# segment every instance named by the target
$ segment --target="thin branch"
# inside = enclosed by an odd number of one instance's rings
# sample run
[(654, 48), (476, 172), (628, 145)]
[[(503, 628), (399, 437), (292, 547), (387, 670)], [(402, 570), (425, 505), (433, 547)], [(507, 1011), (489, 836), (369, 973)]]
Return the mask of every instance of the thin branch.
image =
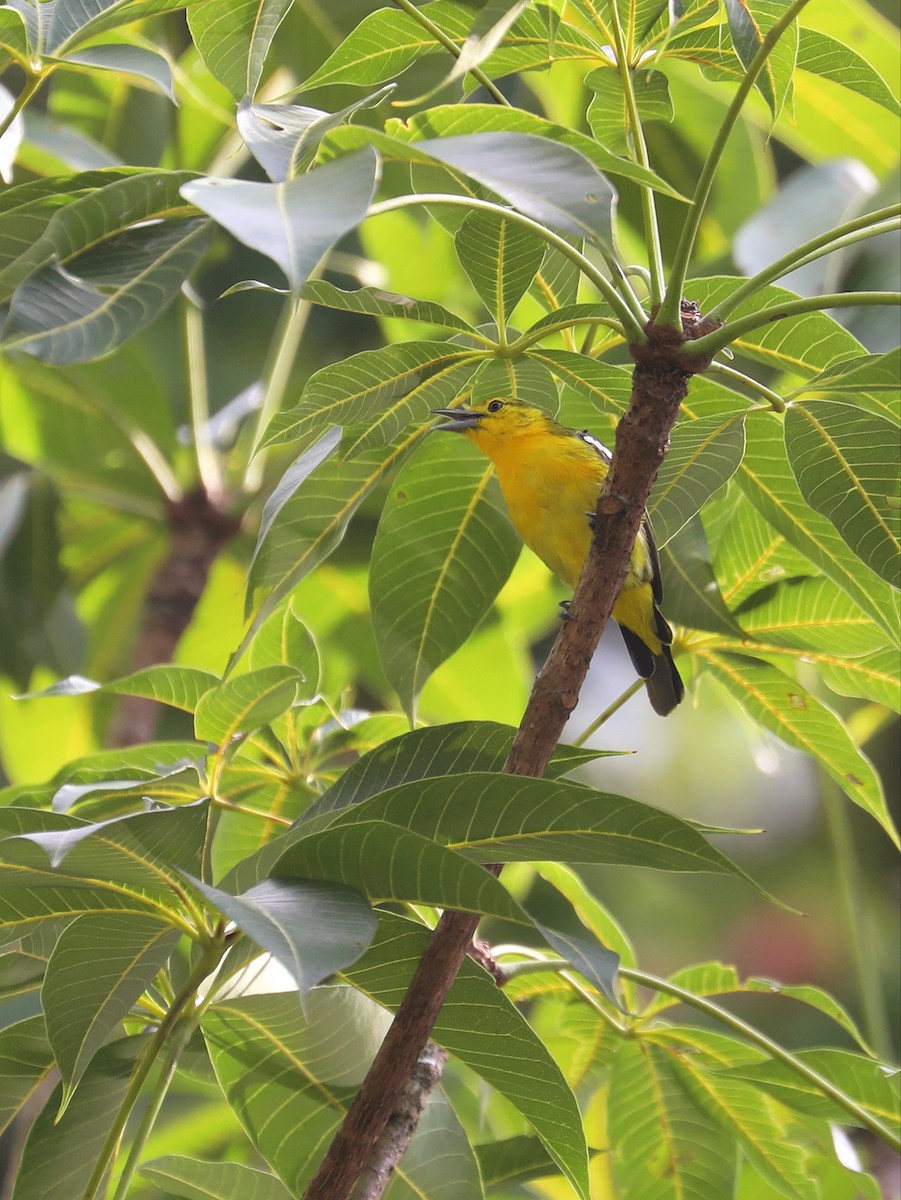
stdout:
[(830, 294), (789, 300), (782, 304), (767, 307), (727, 323), (720, 328), (686, 345), (685, 352), (688, 357), (713, 355), (746, 334), (764, 325), (791, 317), (832, 308), (883, 305), (898, 306), (901, 302), (901, 293), (883, 291)]
[(643, 678), (638, 678), (592, 722), (585, 729), (572, 743), (576, 747), (582, 747), (594, 733), (600, 728), (630, 699), (644, 687), (644, 682)]
[(11, 107), (0, 121), (0, 139), (4, 136), (10, 127), (39, 89), (47, 75), (31, 75), (26, 81), (21, 92), (15, 99)]
[[(612, 464), (598, 500), (591, 546), (569, 611), (574, 619), (563, 623), (548, 659), (535, 680), (528, 706), (503, 768), (507, 774), (541, 777), (577, 701), (593, 655), (622, 586), (651, 488), (692, 372), (680, 352), (685, 335), (653, 330), (654, 343), (631, 347), (636, 363), (630, 408), (619, 424)], [(305, 1200), (344, 1200), (368, 1162), (425, 1045), (478, 926), (479, 916), (446, 910), (432, 936), (371, 1067), (305, 1195)], [(486, 868), (499, 875), (501, 867)]]
[(221, 502), (224, 491), (221, 463), (210, 438), (209, 419), (208, 380), (202, 314), (199, 308), (190, 297), (185, 295), (183, 299), (186, 349), (189, 383), (191, 420), (199, 477), (207, 494), (214, 503)]
[[(621, 79), (634, 152), (635, 161), (646, 170), (650, 170), (650, 162), (637, 104), (631, 67), (620, 21), (618, 5), (614, 2), (610, 7), (618, 72)], [(665, 284), (664, 267), (654, 192), (648, 184), (640, 184), (639, 188), (650, 272), (650, 298), (652, 305), (659, 305)]]
[(827, 232), (798, 246), (753, 276), (711, 309), (706, 315), (711, 320), (722, 321), (742, 303), (761, 289), (782, 276), (816, 259), (827, 255), (845, 246), (898, 228), (901, 205), (893, 205), (864, 215), (833, 228)]
[(659, 325), (675, 329), (679, 327), (680, 305), (689, 264), (700, 226), (724, 150), (744, 104), (769, 56), (779, 39), (810, 0), (795, 0), (766, 34), (760, 48), (746, 71), (718, 130), (699, 177), (692, 200), (692, 206), (688, 211), (673, 261), (668, 287), (656, 320)]

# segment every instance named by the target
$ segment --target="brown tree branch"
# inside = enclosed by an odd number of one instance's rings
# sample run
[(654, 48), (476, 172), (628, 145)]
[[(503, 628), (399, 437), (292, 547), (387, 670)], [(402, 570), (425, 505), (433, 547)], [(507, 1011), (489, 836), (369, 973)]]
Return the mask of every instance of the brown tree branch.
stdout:
[[(666, 452), (669, 436), (692, 375), (708, 365), (682, 354), (682, 344), (710, 331), (699, 318), (696, 306), (683, 303), (684, 334), (649, 326), (646, 345), (630, 347), (636, 362), (630, 406), (617, 431), (613, 463), (598, 500), (593, 541), (569, 610), (574, 620), (564, 622), (549, 656), (537, 677), (524, 715), (504, 767), (506, 773), (531, 776), (542, 775), (576, 704), (592, 658), (623, 583), (654, 478)], [(380, 1134), (395, 1109), (480, 923), (478, 915), (448, 911), (442, 916), (372, 1065), (303, 1200), (348, 1200), (361, 1171), (372, 1169)]]
[[(215, 506), (201, 487), (180, 500), (167, 503), (167, 519), (171, 537), (167, 555), (154, 574), (145, 599), (141, 623), (131, 658), (131, 670), (136, 671), (155, 664), (171, 662), (178, 642), (188, 625), (206, 586), (212, 564), (224, 545), (238, 532), (241, 523)], [(160, 704), (142, 697), (123, 696), (117, 706), (106, 738), (111, 748), (143, 744), (153, 739), (160, 710)]]

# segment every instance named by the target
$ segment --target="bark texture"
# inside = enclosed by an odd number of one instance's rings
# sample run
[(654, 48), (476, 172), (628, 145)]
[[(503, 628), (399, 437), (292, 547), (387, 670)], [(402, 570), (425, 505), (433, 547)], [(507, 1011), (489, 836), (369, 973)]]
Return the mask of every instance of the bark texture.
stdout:
[[(555, 644), (536, 678), (528, 704), (503, 770), (511, 774), (541, 777), (575, 706), (592, 658), (626, 576), (630, 553), (638, 532), (653, 481), (668, 448), (669, 436), (692, 376), (708, 364), (683, 352), (684, 343), (711, 331), (690, 302), (683, 302), (683, 332), (648, 325), (646, 344), (630, 348), (636, 363), (630, 405), (617, 430), (613, 462), (598, 501), (593, 541), (569, 610), (573, 620), (562, 622)], [(381, 1133), (396, 1107), (477, 930), (479, 916), (447, 910), (441, 918), (369, 1072), (305, 1195), (304, 1200), (355, 1200), (353, 1187), (362, 1170), (373, 1170)], [(375, 1200), (380, 1193), (369, 1192), (366, 1200)]]
[[(140, 627), (132, 655), (131, 670), (136, 671), (153, 665), (172, 661), (179, 640), (190, 622), (206, 586), (212, 564), (224, 545), (238, 532), (240, 522), (218, 509), (202, 488), (178, 500), (167, 504), (167, 521), (170, 532), (170, 542), (167, 554), (152, 578), (144, 604)], [(161, 705), (142, 697), (123, 696), (117, 706), (106, 738), (111, 748), (143, 744), (153, 740)]]

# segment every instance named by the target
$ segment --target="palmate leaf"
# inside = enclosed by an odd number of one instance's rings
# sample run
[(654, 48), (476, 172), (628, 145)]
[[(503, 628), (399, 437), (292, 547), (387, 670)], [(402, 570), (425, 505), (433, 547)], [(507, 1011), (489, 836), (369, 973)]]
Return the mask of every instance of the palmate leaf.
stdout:
[[(585, 427), (597, 436), (610, 440), (614, 418), (618, 418), (627, 408), (631, 392), (631, 373), (621, 367), (571, 351), (534, 347), (529, 355), (533, 360), (546, 366), (563, 385), (588, 401), (588, 405), (580, 406), (578, 413), (574, 412), (574, 404), (564, 396), (561, 412), (561, 421), (579, 428)], [(551, 321), (574, 311), (575, 307), (560, 314), (551, 314), (547, 320)], [(603, 416), (608, 417), (608, 430), (603, 427)], [(532, 330), (544, 325), (543, 319)], [(588, 306), (579, 305), (580, 311)]]
[[(35, 43), (40, 53), (56, 55), (69, 50), (106, 30), (131, 23), (141, 18), (184, 7), (184, 0), (76, 0), (75, 3), (55, 4), (48, 18), (36, 18), (42, 35)], [(41, 7), (40, 0), (24, 0), (38, 11)]]
[(823, 680), (829, 688), (841, 695), (861, 697), (873, 701), (897, 712), (901, 712), (901, 684), (898, 677), (898, 653), (896, 648), (888, 647), (856, 659), (843, 661), (821, 657), (818, 664)]
[(293, 604), (290, 600), (282, 610), (274, 612), (260, 627), (249, 647), (248, 664), (252, 671), (275, 665), (289, 665), (300, 674), (295, 703), (311, 701), (318, 695), (321, 675), (320, 655), (315, 639), (294, 610)]
[(373, 195), (380, 172), (380, 163), (375, 151), (367, 147), (298, 178), (279, 183), (258, 183), (249, 181), (207, 178), (193, 181), (182, 188), (182, 196), (212, 217), (242, 243), (266, 255), (282, 269), (293, 291), (300, 288), (326, 252), (363, 219)]
[(461, 439), (437, 432), (426, 440), (406, 463), (393, 484), (381, 518), (372, 553), (369, 585), (371, 609), (380, 658), (390, 683), (396, 688), (406, 711), (413, 713), (417, 696), (430, 674), (460, 646), (489, 610), (519, 556), (521, 545), (509, 522), (491, 467)]
[(481, 365), (473, 379), (469, 402), (474, 407), (498, 396), (513, 397), (542, 408), (553, 416), (557, 414), (559, 403), (559, 395), (556, 382), (547, 367), (529, 354), (508, 358), (489, 359)]
[(151, 90), (158, 91), (176, 104), (172, 67), (168, 58), (157, 50), (120, 43), (97, 44), (67, 53), (60, 63), (116, 72), (144, 80)]
[(785, 441), (788, 460), (800, 490), (811, 507), (829, 519), (848, 546), (863, 562), (894, 587), (901, 587), (901, 484), (898, 477), (896, 448), (899, 435), (898, 425), (861, 411), (853, 405), (831, 402), (791, 403), (785, 416)]
[(638, 1200), (667, 1200), (674, 1196), (684, 1200), (702, 1200), (733, 1194), (738, 1155), (735, 1141), (716, 1126), (690, 1100), (673, 1069), (666, 1052), (642, 1039), (624, 1042), (617, 1048), (610, 1070), (610, 1089), (607, 1108), (610, 1142), (613, 1149), (613, 1174), (623, 1193)]
[(898, 593), (870, 569), (851, 551), (830, 522), (809, 506), (797, 485), (786, 454), (780, 419), (760, 412), (747, 426), (746, 452), (737, 476), (742, 491), (772, 527), (848, 594), (884, 631), (891, 643), (898, 644)]
[(456, 234), (455, 245), (460, 263), (497, 325), (504, 327), (516, 305), (529, 287), (544, 258), (544, 242), (512, 221), (475, 211), (466, 217)]
[(521, 1184), (552, 1174), (554, 1170), (553, 1161), (538, 1138), (527, 1135), (519, 1135), (500, 1140), (476, 1144), (474, 1148), (478, 1161), (480, 1174), (486, 1189), (509, 1187), (514, 1184)]
[[(583, 82), (594, 93), (586, 114), (589, 125), (596, 140), (613, 153), (626, 155), (631, 143), (631, 126), (621, 79), (615, 66), (609, 65), (590, 72)], [(643, 125), (650, 121), (672, 122), (674, 113), (667, 78), (659, 71), (632, 71), (634, 96), (638, 113)]]
[(209, 70), (237, 100), (256, 92), (271, 43), (281, 23), (291, 6), (291, 0), (205, 0), (202, 4), (187, 4), (188, 26), (194, 43)]
[(91, 1060), (165, 964), (178, 941), (181, 932), (156, 918), (129, 913), (101, 913), (81, 915), (64, 929), (49, 959), (41, 993), (48, 1038), (63, 1080), (62, 1108), (66, 1108)]
[(705, 1031), (674, 1027), (654, 1032), (653, 1040), (666, 1049), (670, 1066), (700, 1112), (739, 1144), (743, 1152), (763, 1176), (782, 1194), (795, 1200), (818, 1200), (819, 1190), (808, 1174), (805, 1148), (789, 1136), (784, 1112), (755, 1087), (725, 1074), (723, 1069), (759, 1061), (762, 1056), (731, 1039)]
[(213, 905), (263, 949), (272, 954), (295, 978), (301, 1000), (305, 998), (310, 989), (353, 962), (366, 950), (376, 930), (377, 920), (369, 905), (358, 891), (340, 884), (298, 879), (267, 879), (238, 897), (192, 878), (192, 885)]
[(849, 797), (873, 816), (897, 844), (898, 837), (885, 801), (880, 780), (873, 766), (854, 743), (847, 729), (839, 717), (789, 677), (767, 664), (737, 655), (702, 649), (701, 654), (708, 668), (753, 719), (791, 746), (812, 756)]
[[(551, 1156), (581, 1197), (588, 1196), (587, 1159), (582, 1122), (574, 1096), (550, 1052), (516, 1007), (485, 971), (468, 958), (464, 962), (433, 1029), (434, 1039), (511, 1102), (530, 1124)], [(354, 986), (390, 1010), (397, 1009), (431, 933), (405, 919), (384, 912), (374, 944), (344, 975)], [(472, 1012), (479, 1012), (479, 1022), (472, 1022)]]
[(695, 514), (660, 552), (661, 573), (663, 582), (665, 612), (669, 620), (687, 627), (740, 638), (743, 631), (723, 599), (711, 561), (709, 549), (700, 518)]

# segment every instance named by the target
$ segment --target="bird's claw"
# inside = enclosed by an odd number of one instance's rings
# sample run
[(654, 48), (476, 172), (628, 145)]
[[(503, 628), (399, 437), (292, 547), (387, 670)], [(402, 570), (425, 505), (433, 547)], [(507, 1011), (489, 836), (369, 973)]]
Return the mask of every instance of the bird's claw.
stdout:
[(596, 528), (596, 511), (590, 511), (585, 513), (588, 522), (589, 528), (593, 533)]
[(560, 619), (566, 621), (574, 621), (578, 618), (570, 611), (572, 600), (559, 600), (560, 615)]

